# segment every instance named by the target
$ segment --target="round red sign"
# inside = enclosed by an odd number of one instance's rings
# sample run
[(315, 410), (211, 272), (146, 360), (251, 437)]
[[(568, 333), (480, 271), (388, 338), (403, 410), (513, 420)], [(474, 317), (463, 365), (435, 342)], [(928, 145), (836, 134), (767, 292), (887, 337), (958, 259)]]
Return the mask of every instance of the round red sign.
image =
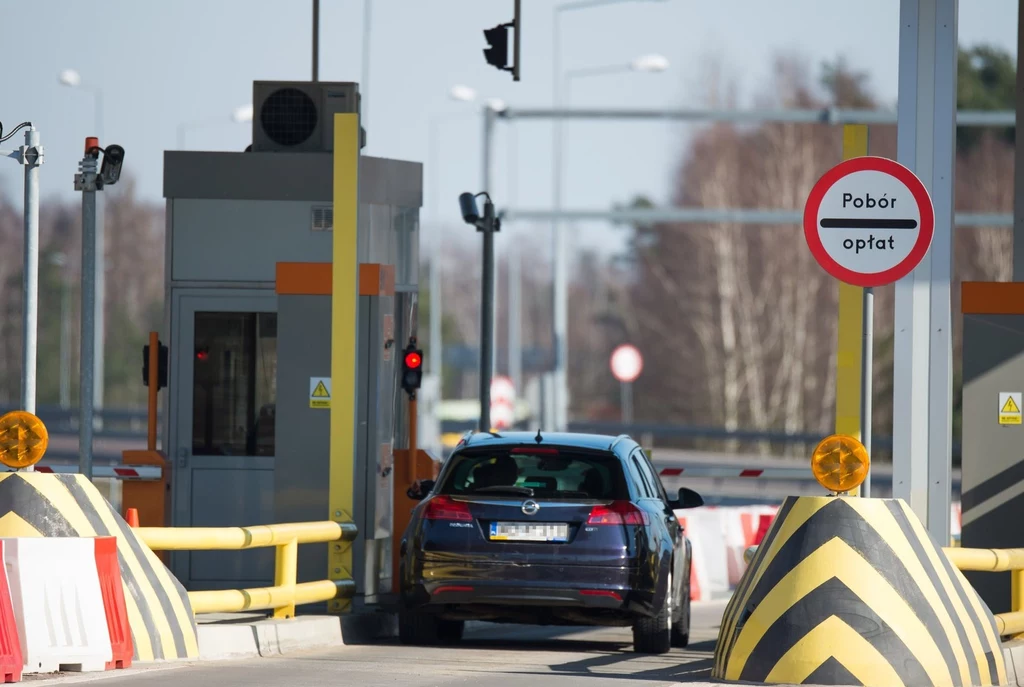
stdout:
[(847, 160), (829, 170), (813, 187), (805, 205), (803, 221), (805, 239), (812, 254), (823, 269), (839, 280), (859, 287), (875, 287), (892, 283), (906, 276), (918, 266), (929, 250), (934, 233), (934, 209), (927, 189), (911, 170), (888, 158), (866, 156)]

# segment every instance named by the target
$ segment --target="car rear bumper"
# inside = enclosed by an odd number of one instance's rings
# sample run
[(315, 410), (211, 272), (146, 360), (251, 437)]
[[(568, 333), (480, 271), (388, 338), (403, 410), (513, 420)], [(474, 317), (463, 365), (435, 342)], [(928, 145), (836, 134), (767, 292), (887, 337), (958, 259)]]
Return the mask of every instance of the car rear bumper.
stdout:
[(635, 567), (542, 565), (511, 565), (495, 563), (491, 565), (456, 568), (419, 567), (418, 573), (403, 584), (403, 600), (407, 607), (431, 608), (478, 607), (521, 607), (527, 614), (529, 608), (591, 609), (601, 611), (648, 614), (653, 600), (653, 589), (640, 578)]

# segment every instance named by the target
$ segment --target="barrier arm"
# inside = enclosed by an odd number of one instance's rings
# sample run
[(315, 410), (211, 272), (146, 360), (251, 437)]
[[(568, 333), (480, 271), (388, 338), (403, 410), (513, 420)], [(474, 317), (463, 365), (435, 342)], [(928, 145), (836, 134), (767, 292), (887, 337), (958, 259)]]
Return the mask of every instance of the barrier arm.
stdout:
[(357, 536), (358, 530), (355, 524), (330, 521), (316, 522), (288, 523), (249, 527), (201, 528), (174, 528), (140, 527), (134, 530), (141, 540), (153, 551), (239, 550), (257, 548), (275, 547), (275, 586), (251, 589), (200, 591), (187, 593), (194, 613), (237, 612), (252, 610), (273, 610), (273, 618), (294, 618), (296, 605), (315, 603), (341, 598), (351, 598), (355, 592), (355, 585), (352, 579), (324, 580), (297, 584), (297, 545), (338, 541), (352, 542)]

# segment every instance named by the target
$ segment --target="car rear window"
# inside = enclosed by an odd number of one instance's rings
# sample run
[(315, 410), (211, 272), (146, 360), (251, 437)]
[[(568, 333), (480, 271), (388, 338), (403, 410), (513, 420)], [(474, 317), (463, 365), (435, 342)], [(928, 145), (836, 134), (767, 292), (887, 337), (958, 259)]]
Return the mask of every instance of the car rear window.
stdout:
[(532, 452), (529, 447), (495, 450), (472, 449), (456, 455), (439, 493), (455, 495), (480, 495), (591, 500), (629, 499), (628, 489), (619, 459), (614, 454), (543, 448)]

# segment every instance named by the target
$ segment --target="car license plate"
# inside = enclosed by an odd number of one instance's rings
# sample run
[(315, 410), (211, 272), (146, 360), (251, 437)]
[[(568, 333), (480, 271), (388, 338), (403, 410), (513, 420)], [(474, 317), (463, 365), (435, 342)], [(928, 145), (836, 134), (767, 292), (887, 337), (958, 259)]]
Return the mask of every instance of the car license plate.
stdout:
[(527, 541), (550, 542), (566, 542), (568, 538), (568, 524), (542, 523), (492, 522), (490, 529), (490, 539), (494, 541)]

